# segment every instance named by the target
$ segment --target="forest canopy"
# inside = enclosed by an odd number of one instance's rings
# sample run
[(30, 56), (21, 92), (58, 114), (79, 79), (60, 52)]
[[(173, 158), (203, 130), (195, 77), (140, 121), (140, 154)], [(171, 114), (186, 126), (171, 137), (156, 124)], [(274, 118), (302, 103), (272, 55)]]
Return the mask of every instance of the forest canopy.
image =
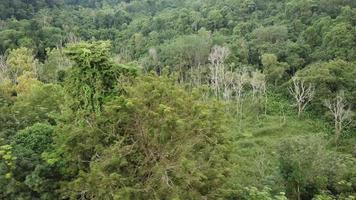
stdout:
[(93, 199), (101, 200), (132, 199), (194, 200), (199, 199), (236, 200), (356, 200), (356, 0), (350, 0), (189, 0), (0, 0), (0, 199), (18, 200)]

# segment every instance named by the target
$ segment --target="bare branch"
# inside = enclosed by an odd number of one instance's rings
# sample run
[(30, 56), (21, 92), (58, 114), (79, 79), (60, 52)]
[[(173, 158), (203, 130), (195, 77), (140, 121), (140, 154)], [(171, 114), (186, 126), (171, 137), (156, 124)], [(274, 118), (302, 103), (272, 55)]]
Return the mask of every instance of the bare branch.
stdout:
[(332, 114), (334, 119), (335, 133), (336, 136), (335, 141), (337, 145), (338, 140), (341, 135), (344, 128), (351, 122), (353, 114), (350, 108), (347, 104), (348, 104), (344, 97), (343, 93), (339, 93), (333, 100), (325, 100), (325, 105), (329, 110)]
[(253, 97), (254, 99), (256, 96), (260, 96), (265, 95), (266, 91), (266, 79), (265, 75), (258, 70), (257, 70), (253, 72), (252, 73), (252, 77), (251, 75), (250, 83), (252, 87)]
[(7, 63), (6, 65), (6, 60), (5, 56), (0, 55), (0, 82), (4, 80), (5, 79), (8, 68)]
[(230, 50), (227, 47), (215, 46), (212, 49), (212, 51), (209, 56), (209, 60), (211, 63), (210, 67), (209, 67), (211, 75), (211, 84), (214, 90), (216, 98), (217, 97), (219, 97), (222, 89), (224, 92), (228, 90), (225, 87), (226, 72), (224, 63), (230, 54)]
[(300, 117), (303, 112), (304, 111), (307, 104), (313, 99), (315, 92), (314, 86), (312, 84), (308, 84), (306, 87), (304, 80), (301, 80), (296, 77), (293, 77), (292, 80), (292, 85), (293, 86), (289, 87), (289, 92), (293, 97), (296, 102), (296, 104), (298, 108), (298, 117)]

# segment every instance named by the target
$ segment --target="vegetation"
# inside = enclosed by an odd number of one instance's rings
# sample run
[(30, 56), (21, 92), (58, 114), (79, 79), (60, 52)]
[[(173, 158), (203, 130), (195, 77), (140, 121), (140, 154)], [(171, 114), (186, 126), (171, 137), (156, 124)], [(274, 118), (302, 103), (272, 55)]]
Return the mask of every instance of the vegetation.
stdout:
[(156, 199), (179, 200), (187, 199), (298, 200), (356, 200), (356, 38), (356, 0), (223, 0), (219, 1), (157, 0), (58, 0), (1, 0), (0, 8), (0, 199), (42, 200), (61, 199)]

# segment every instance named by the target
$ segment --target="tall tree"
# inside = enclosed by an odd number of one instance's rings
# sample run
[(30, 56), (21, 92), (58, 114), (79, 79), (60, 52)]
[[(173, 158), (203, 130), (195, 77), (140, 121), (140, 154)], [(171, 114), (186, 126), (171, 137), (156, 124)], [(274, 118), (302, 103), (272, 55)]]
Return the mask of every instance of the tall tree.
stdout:
[(116, 85), (120, 75), (125, 69), (117, 65), (111, 60), (110, 51), (111, 46), (109, 42), (98, 41), (90, 43), (83, 42), (71, 45), (66, 51), (67, 56), (75, 63), (68, 73), (70, 75), (66, 78), (65, 87), (66, 92), (68, 93), (72, 100), (71, 104), (71, 108), (75, 110), (79, 110), (83, 109), (97, 112), (101, 111), (105, 98), (112, 93)]
[[(225, 66), (224, 63), (230, 54), (230, 50), (226, 47), (218, 46), (214, 46), (209, 56), (209, 61), (211, 62), (210, 73), (212, 87), (217, 98), (223, 93), (223, 91), (227, 89), (227, 84), (226, 86), (227, 81), (225, 80), (226, 78), (227, 71)], [(224, 83), (226, 87), (224, 89)]]
[(222, 188), (229, 173), (229, 155), (230, 149), (225, 127), (227, 118), (223, 110), (219, 109), (220, 103), (207, 102), (201, 101), (199, 96), (192, 96), (181, 87), (168, 78), (149, 75), (138, 78), (131, 87), (129, 83), (125, 88), (126, 94), (122, 96), (116, 96), (104, 105), (104, 109), (100, 118), (92, 118), (84, 121), (80, 119), (61, 131), (67, 155), (82, 171), (77, 178), (68, 184), (67, 190), (73, 199), (80, 197), (92, 199), (100, 198), (107, 199), (193, 199), (210, 198), (215, 199), (221, 197), (219, 189)]

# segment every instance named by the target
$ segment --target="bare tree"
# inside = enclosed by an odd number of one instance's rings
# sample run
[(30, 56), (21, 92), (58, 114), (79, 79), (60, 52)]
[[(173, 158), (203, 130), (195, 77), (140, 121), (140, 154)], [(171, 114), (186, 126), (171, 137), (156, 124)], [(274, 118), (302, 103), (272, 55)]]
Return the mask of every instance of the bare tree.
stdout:
[(249, 80), (249, 76), (247, 72), (246, 71), (242, 71), (240, 72), (235, 72), (233, 77), (234, 79), (232, 86), (235, 93), (235, 97), (237, 102), (238, 102), (238, 111), (240, 106), (241, 107), (242, 96), (243, 92), (244, 86), (248, 81)]
[(81, 41), (80, 37), (77, 37), (73, 32), (69, 32), (67, 36), (66, 37), (66, 41), (69, 43), (79, 43)]
[(162, 70), (160, 66), (159, 60), (159, 56), (156, 48), (150, 48), (148, 52), (148, 62), (147, 64), (149, 69), (145, 68), (145, 70), (146, 74), (149, 70), (153, 70), (159, 75), (161, 75), (162, 71)]
[(348, 106), (343, 94), (341, 93), (336, 96), (333, 100), (326, 100), (325, 102), (325, 106), (329, 109), (332, 114), (334, 119), (335, 136), (335, 140), (336, 146), (338, 141), (340, 137), (345, 126), (347, 126), (350, 122), (351, 124), (352, 116), (352, 112), (349, 106)]
[(304, 110), (307, 104), (313, 99), (315, 92), (314, 86), (311, 84), (306, 85), (304, 81), (297, 78), (298, 77), (293, 77), (292, 80), (293, 84), (290, 88), (289, 86), (289, 92), (293, 97), (296, 102), (296, 106), (298, 107), (298, 117), (300, 117)]
[(158, 61), (158, 54), (156, 48), (150, 48), (149, 51), (149, 55), (151, 59), (152, 57), (152, 59), (156, 64)]
[(233, 93), (232, 87), (234, 83), (234, 72), (230, 71), (226, 71), (224, 74), (223, 83), (222, 81), (223, 89), (223, 99), (226, 100), (230, 100), (232, 96), (232, 91)]
[(8, 67), (7, 68), (6, 60), (5, 56), (0, 55), (0, 82), (4, 80), (5, 79)]
[(262, 101), (260, 100), (264, 99), (264, 111), (266, 115), (267, 109), (267, 90), (266, 77), (263, 73), (258, 70), (255, 71), (253, 71), (251, 75), (252, 75), (250, 79), (250, 84), (252, 87), (252, 93), (254, 101), (256, 98), (257, 100), (258, 101)]
[(266, 91), (266, 79), (265, 75), (258, 70), (257, 70), (253, 72), (252, 71), (252, 75), (250, 79), (250, 83), (252, 87), (253, 98), (260, 96), (261, 96), (265, 95)]
[(212, 49), (212, 51), (209, 56), (209, 60), (211, 63), (210, 69), (211, 77), (211, 82), (213, 89), (214, 87), (215, 97), (219, 97), (220, 94), (225, 80), (225, 76), (226, 76), (224, 63), (230, 54), (230, 50), (227, 47), (215, 46)]
[(50, 15), (48, 10), (42, 10), (38, 13), (38, 17), (37, 21), (43, 26), (41, 27), (48, 27), (52, 21), (53, 19)]
[(242, 104), (243, 98), (243, 92), (245, 84), (248, 83), (249, 79), (249, 75), (247, 71), (243, 70), (242, 71), (234, 73), (234, 80), (232, 86), (232, 88), (235, 94), (236, 104), (236, 115), (239, 121), (239, 129), (241, 132), (242, 124), (243, 108)]

